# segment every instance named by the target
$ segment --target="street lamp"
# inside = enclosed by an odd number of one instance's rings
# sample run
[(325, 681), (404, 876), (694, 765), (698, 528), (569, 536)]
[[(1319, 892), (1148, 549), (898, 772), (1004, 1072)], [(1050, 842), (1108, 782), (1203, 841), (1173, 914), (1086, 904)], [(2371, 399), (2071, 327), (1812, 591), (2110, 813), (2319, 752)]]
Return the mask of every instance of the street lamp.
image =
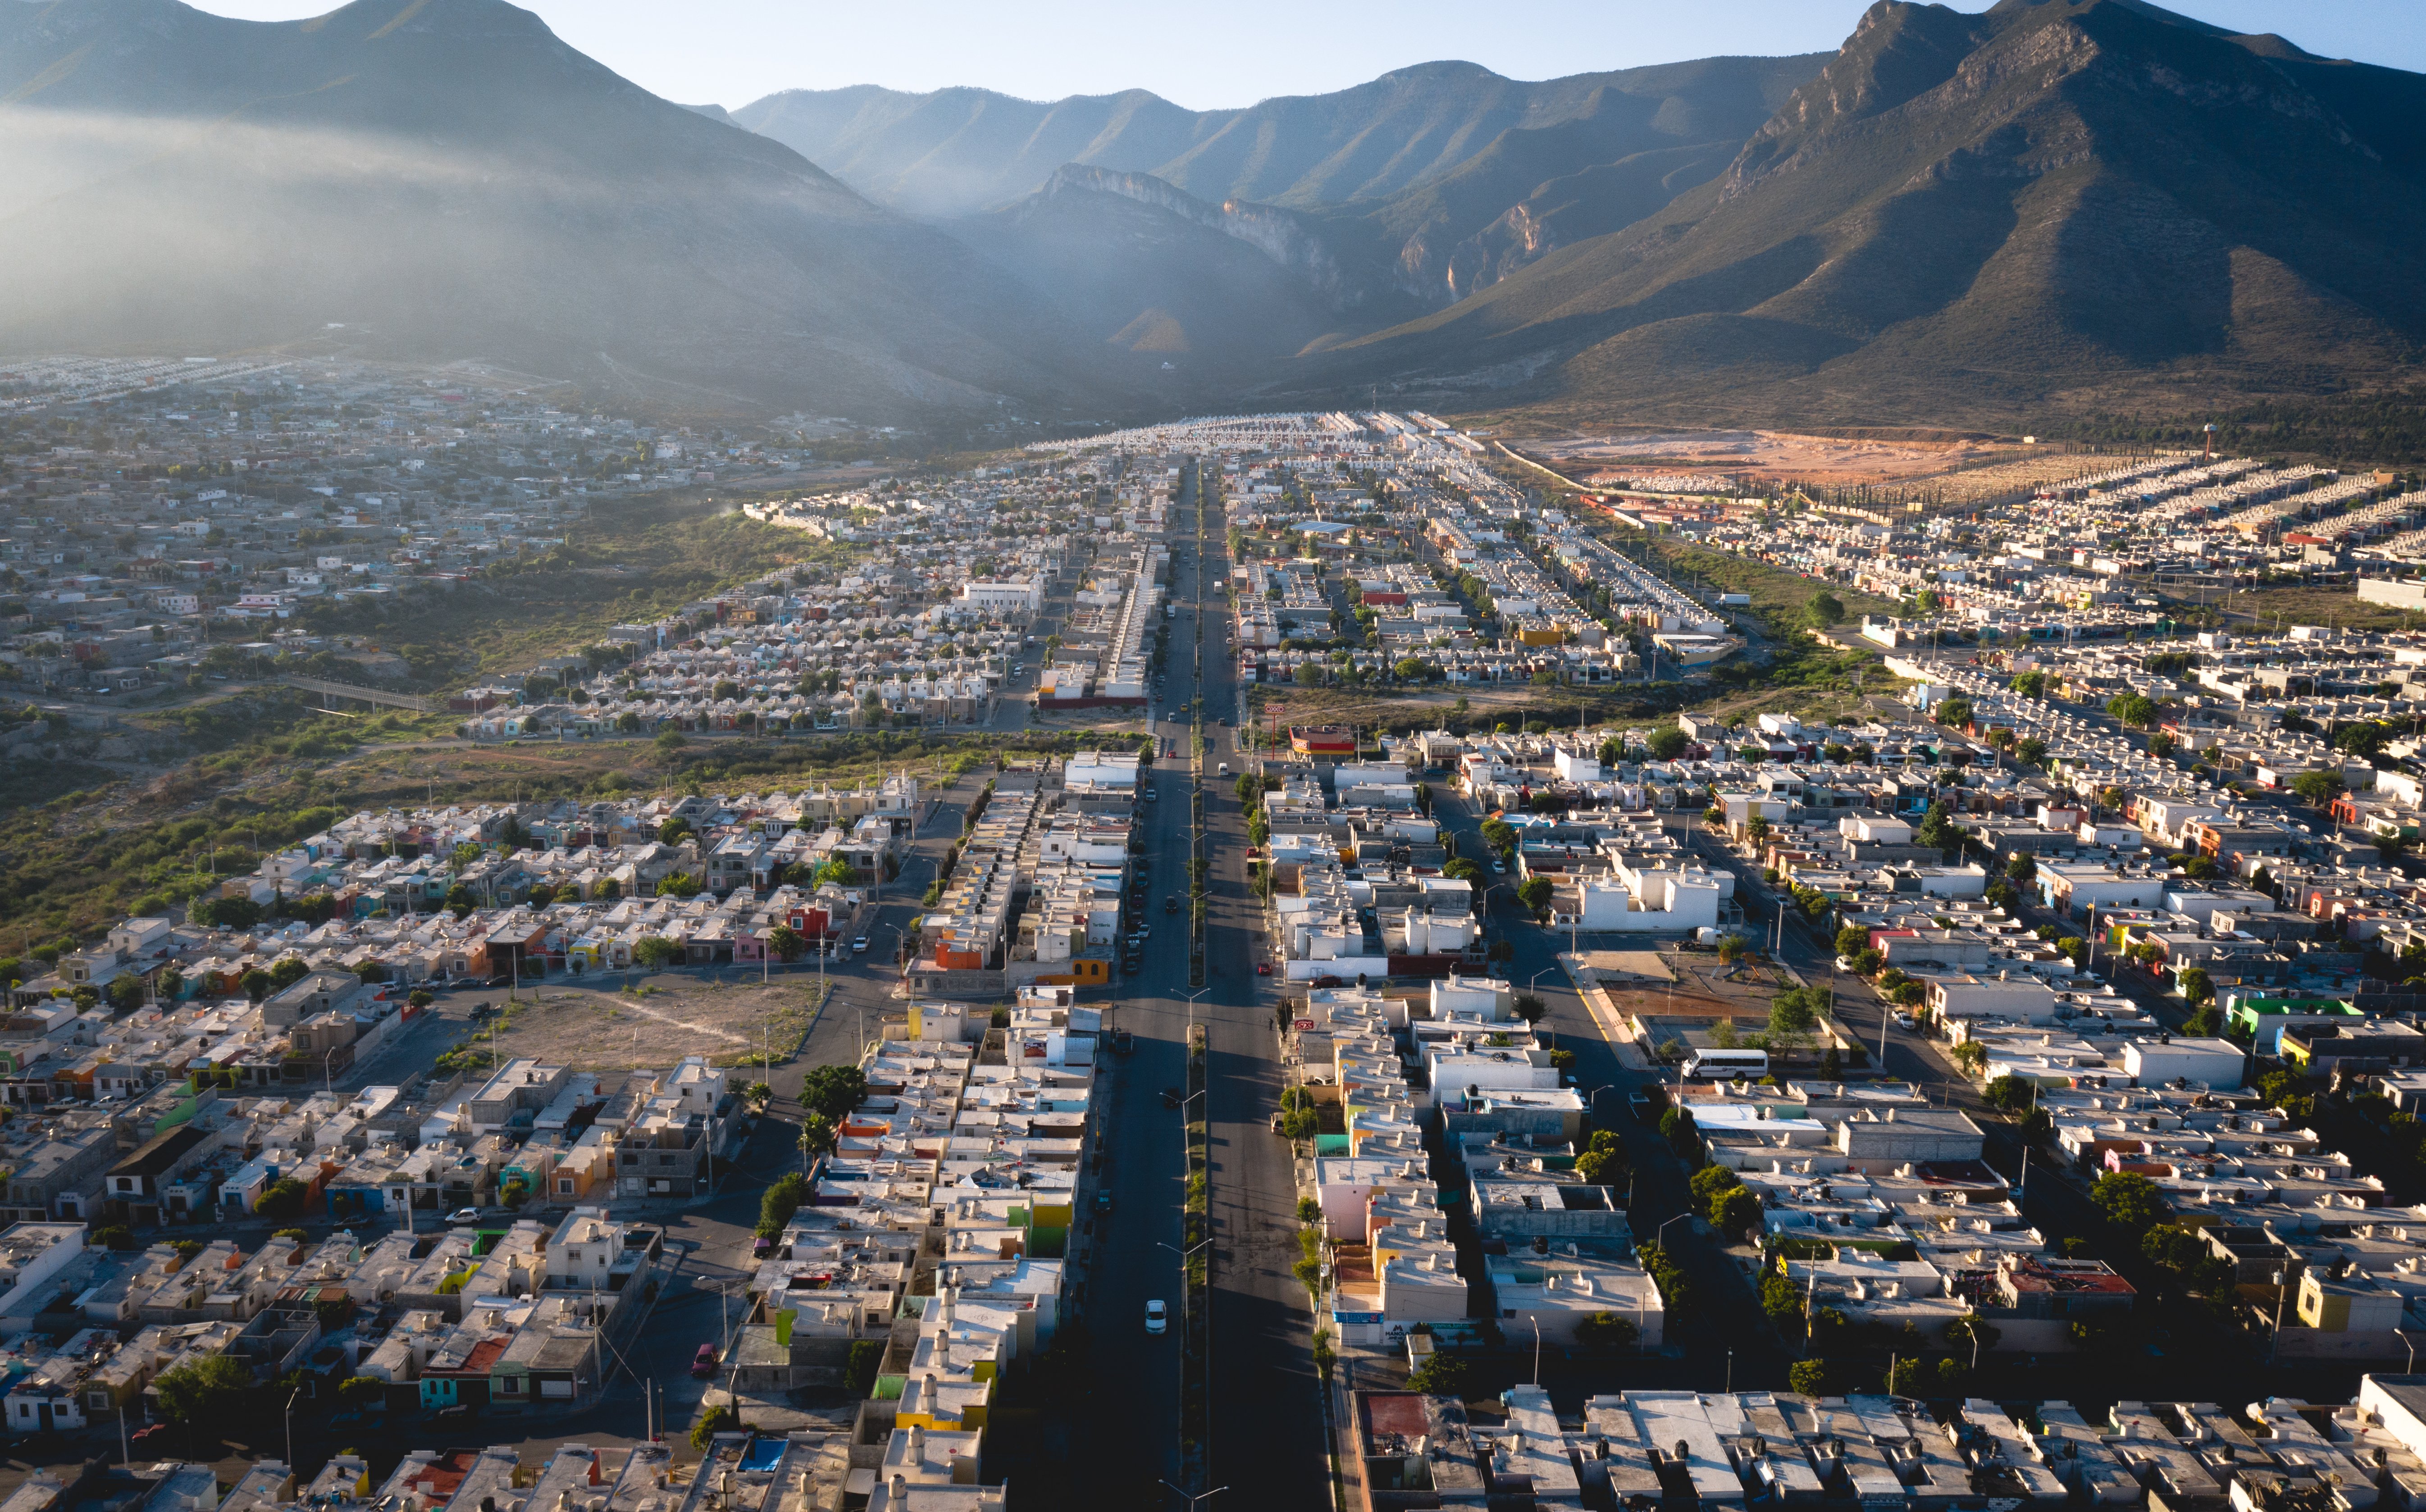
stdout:
[(1655, 1247), (1664, 1250), (1664, 1236), (1665, 1229), (1675, 1221), (1691, 1218), (1691, 1214), (1688, 1211), (1674, 1215), (1660, 1224), (1655, 1231)]
[(1536, 1346), (1534, 1354), (1532, 1384), (1538, 1387), (1539, 1383), (1541, 1350), (1541, 1338), (1537, 1314), (1528, 1313), (1528, 1320), (1532, 1326), (1535, 1336)]
[(1193, 992), (1181, 994), (1189, 1004), (1189, 1025), (1191, 1030), (1195, 1022), (1195, 1005), (1198, 999), (1211, 990), (1209, 985)]
[[(1528, 981), (1527, 990), (1528, 996), (1536, 996), (1534, 989), (1541, 976), (1558, 969), (1554, 963), (1554, 966), (1536, 973)], [(1555, 1049), (1555, 1029), (1550, 1032), (1551, 1037), (1551, 1048)]]
[(1165, 1479), (1158, 1483), (1171, 1490), (1175, 1494), (1188, 1502), (1191, 1509), (1197, 1503), (1226, 1491), (1227, 1487), (1217, 1488), (1203, 1493), (1191, 1495)]

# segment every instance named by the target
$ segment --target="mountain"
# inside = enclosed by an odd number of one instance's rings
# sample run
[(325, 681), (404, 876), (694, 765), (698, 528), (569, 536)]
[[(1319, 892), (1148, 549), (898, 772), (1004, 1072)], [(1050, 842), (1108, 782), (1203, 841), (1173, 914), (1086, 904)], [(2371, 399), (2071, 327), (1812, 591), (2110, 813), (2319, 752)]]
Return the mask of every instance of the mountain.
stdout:
[[(1685, 141), (1741, 139), (1824, 59), (1810, 57), (1710, 59), (1532, 82), (1509, 80), (1469, 62), (1443, 61), (1401, 69), (1350, 88), (1322, 95), (1274, 98), (1239, 109), (1191, 112), (1143, 90), (1035, 103), (971, 88), (911, 94), (872, 87), (777, 92), (731, 112), (734, 121), (788, 145), (876, 201), (916, 215), (950, 218), (995, 207), (1037, 191), (1066, 163), (1150, 174), (1207, 203), (1237, 199), (1304, 210), (1380, 199), (1449, 175), (1512, 131), (1532, 131), (1568, 121), (1596, 121), (1602, 160)], [(1520, 185), (1492, 214), (1519, 200), (1538, 178)]]
[(1554, 415), (1826, 421), (1946, 420), (2194, 406), (2257, 395), (2330, 393), (2414, 382), (2426, 324), (2426, 144), (2413, 127), (2426, 103), (2426, 76), (2310, 56), (2276, 37), (2239, 35), (2132, 0), (2005, 0), (1984, 14), (1880, 0), (1831, 61), (1746, 141), (1722, 173), (1630, 226), (1555, 250), (1454, 305), (1311, 359), (1270, 388), (1331, 394), (1387, 381), (1432, 405), (1534, 405)]
[(1301, 216), (1264, 205), (1210, 205), (1151, 175), (1072, 165), (1057, 170), (1042, 190), (1011, 205), (943, 225), (1037, 292), (1077, 328), (1082, 338), (1157, 359), (1183, 376), (1165, 386), (1212, 398), (1335, 328), (1341, 269)]
[[(1466, 64), (1427, 64), (1339, 94), (1182, 119), (1162, 102), (1138, 94), (1035, 106), (967, 90), (911, 98), (872, 90), (794, 92), (744, 107), (735, 118), (844, 163), (847, 177), (893, 202), (934, 207), (968, 203), (1065, 150), (1091, 154), (1052, 168), (1033, 194), (935, 221), (1019, 279), (1094, 338), (1163, 355), (1192, 393), (1262, 380), (1274, 359), (1351, 339), (1450, 303), (1563, 245), (1629, 224), (1719, 172), (1820, 58), (1713, 58), (1527, 86)], [(1347, 139), (1393, 161), (1385, 172), (1350, 166)], [(1243, 134), (1265, 144), (1252, 166), (1228, 162)], [(1169, 154), (1154, 172), (1102, 161)], [(1342, 183), (1355, 193), (1334, 203), (1318, 196)], [(1222, 192), (1212, 199), (1190, 189), (1211, 179)], [(1279, 189), (1271, 200), (1244, 193), (1240, 185)]]
[(225, 351), (304, 341), (376, 358), (483, 361), (531, 373), (630, 387), (691, 402), (883, 415), (938, 405), (1047, 404), (1076, 397), (1063, 326), (1022, 286), (949, 237), (871, 203), (780, 143), (654, 97), (563, 44), (535, 17), (499, 0), (358, 0), (317, 19), (275, 24), (229, 21), (169, 0), (62, 0), (0, 5), (0, 163), (6, 164), (0, 245), (13, 298), (0, 303), (0, 348), (11, 351)]

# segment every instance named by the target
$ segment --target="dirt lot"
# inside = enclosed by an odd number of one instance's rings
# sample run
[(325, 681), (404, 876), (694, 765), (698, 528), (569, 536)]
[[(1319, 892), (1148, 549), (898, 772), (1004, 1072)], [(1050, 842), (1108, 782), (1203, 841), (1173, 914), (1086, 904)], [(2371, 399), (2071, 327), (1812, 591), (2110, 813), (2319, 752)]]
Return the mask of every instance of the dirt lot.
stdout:
[(1823, 488), (1942, 481), (1965, 496), (2000, 494), (2036, 484), (2059, 481), (2111, 467), (2116, 459), (2046, 448), (2018, 448), (2007, 441), (1835, 438), (1760, 430), (1574, 433), (1536, 438), (1526, 448), (1577, 480), (1613, 488), (1633, 475), (1676, 478), (1698, 473), (1756, 486), (1790, 482)]
[(1656, 985), (1628, 989), (1615, 973), (1603, 981), (1618, 1009), (1637, 1018), (1652, 1045), (1708, 1043), (1708, 1032), (1722, 1019), (1732, 1021), (1739, 1036), (1767, 1030), (1771, 1000), (1791, 981), (1776, 968), (1746, 957), (1730, 972), (1713, 953), (1676, 951), (1660, 957), (1677, 975), (1673, 987)]
[(549, 979), (509, 1009), (502, 1020), (479, 1028), (473, 1048), (485, 1048), (493, 1027), (499, 1057), (529, 1056), (590, 1070), (671, 1066), (689, 1054), (706, 1054), (718, 1064), (730, 1066), (769, 1045), (779, 1064), (796, 1051), (815, 1021), (818, 998), (817, 977), (795, 971), (791, 977), (762, 986), (753, 973), (729, 968), (723, 985), (685, 973), (635, 974), (630, 990), (623, 990), (620, 975)]

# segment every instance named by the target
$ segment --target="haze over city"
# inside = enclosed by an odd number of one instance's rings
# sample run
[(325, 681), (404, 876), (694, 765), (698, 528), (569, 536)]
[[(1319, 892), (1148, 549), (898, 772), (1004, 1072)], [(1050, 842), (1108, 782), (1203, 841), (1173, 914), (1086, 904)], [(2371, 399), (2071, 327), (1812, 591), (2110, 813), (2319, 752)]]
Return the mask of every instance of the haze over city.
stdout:
[(2256, 0), (1228, 8), (478, 1), (5, 0), (0, 17), (0, 1512), (1022, 1512), (1027, 1508), (1773, 1508), (2380, 1512), (2425, 1495), (2426, 702), (2426, 40), (2411, 7)]

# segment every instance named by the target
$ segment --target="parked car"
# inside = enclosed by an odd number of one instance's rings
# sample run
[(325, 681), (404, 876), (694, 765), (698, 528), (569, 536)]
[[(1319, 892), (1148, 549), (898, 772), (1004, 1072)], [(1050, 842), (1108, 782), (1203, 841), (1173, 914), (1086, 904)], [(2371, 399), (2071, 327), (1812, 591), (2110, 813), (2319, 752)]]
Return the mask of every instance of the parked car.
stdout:
[(1148, 1300), (1145, 1306), (1145, 1331), (1151, 1335), (1163, 1335), (1167, 1329), (1167, 1310), (1165, 1302), (1159, 1299)]
[(1894, 1014), (1894, 1019), (1898, 1025), (1908, 1030), (1917, 1028), (1917, 1020), (1909, 1011), (1898, 1010)]
[(1097, 1192), (1095, 1202), (1095, 1211), (1100, 1214), (1109, 1214), (1114, 1209), (1114, 1196), (1108, 1189)]
[(1278, 1134), (1283, 1133), (1285, 1115), (1279, 1111), (1274, 1111), (1270, 1117), (1270, 1128), (1271, 1133)]
[(1140, 922), (1132, 932), (1132, 939), (1141, 941), (1150, 938), (1150, 925)]
[(711, 1343), (703, 1343), (695, 1353), (690, 1369), (691, 1375), (696, 1378), (706, 1378), (712, 1376), (719, 1362), (717, 1346)]
[(1852, 973), (1854, 969), (1852, 958), (1844, 955), (1839, 955), (1835, 957), (1835, 963), (1837, 971)]
[(1269, 961), (1257, 963), (1257, 975), (1270, 975), (1272, 968)]
[(764, 1259), (770, 1255), (775, 1246), (775, 1241), (771, 1236), (760, 1235), (755, 1237), (752, 1250), (753, 1258)]
[(448, 1227), (476, 1226), (480, 1220), (480, 1211), (476, 1207), (465, 1207), (454, 1211), (446, 1214), (445, 1221)]
[(1146, 801), (1151, 802), (1158, 802), (1158, 794), (1154, 788), (1147, 788), (1144, 795)]
[(850, 948), (853, 954), (865, 954), (869, 948), (870, 943), (868, 938), (864, 935), (853, 939)]
[(1124, 957), (1122, 966), (1124, 973), (1135, 974), (1142, 970), (1141, 956), (1132, 953)]

